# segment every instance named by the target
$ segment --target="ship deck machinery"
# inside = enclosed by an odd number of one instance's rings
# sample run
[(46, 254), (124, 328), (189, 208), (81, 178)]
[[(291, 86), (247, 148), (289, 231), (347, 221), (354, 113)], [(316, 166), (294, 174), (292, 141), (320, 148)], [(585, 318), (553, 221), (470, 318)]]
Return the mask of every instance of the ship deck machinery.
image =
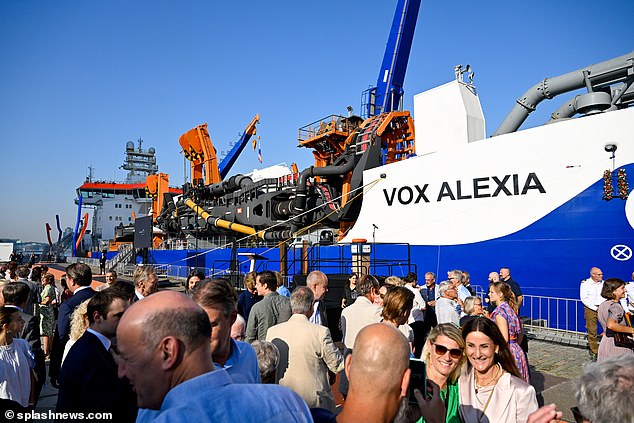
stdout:
[(160, 228), (173, 235), (191, 235), (197, 238), (210, 238), (231, 231), (237, 234), (251, 235), (266, 241), (280, 241), (290, 239), (303, 230), (314, 230), (328, 228), (338, 231), (341, 238), (359, 214), (363, 186), (370, 181), (363, 181), (363, 171), (410, 157), (414, 151), (414, 124), (409, 112), (389, 112), (363, 120), (357, 116), (330, 116), (300, 129), (300, 146), (312, 148), (316, 165), (301, 171), (278, 178), (260, 180), (255, 182), (249, 176), (235, 175), (223, 181), (208, 185), (203, 183), (184, 185), (183, 196), (167, 198), (162, 214), (157, 218)]
[[(328, 228), (336, 231), (340, 240), (351, 227), (359, 214), (363, 187), (368, 181), (363, 180), (363, 171), (414, 156), (414, 124), (409, 112), (397, 111), (402, 107), (403, 85), (421, 0), (398, 0), (376, 85), (362, 93), (362, 117), (332, 115), (299, 129), (299, 146), (313, 149), (315, 165), (299, 173), (294, 167), (292, 174), (276, 179), (267, 179), (255, 182), (245, 175), (237, 175), (225, 180), (228, 170), (218, 166), (206, 128), (197, 127), (182, 136), (180, 142), (186, 157), (192, 161), (192, 184), (184, 185), (183, 196), (166, 198), (161, 214), (156, 221), (164, 231), (173, 236), (191, 235), (197, 238), (207, 238), (231, 232), (249, 235), (268, 241), (285, 240), (303, 233)], [(203, 161), (206, 168), (203, 173), (198, 167)], [(229, 155), (235, 160), (239, 151)]]

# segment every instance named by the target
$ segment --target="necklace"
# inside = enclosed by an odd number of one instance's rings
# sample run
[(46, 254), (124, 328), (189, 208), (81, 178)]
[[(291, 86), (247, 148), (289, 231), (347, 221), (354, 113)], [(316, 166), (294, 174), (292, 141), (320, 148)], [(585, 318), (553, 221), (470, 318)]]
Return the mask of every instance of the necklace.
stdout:
[(488, 386), (489, 384), (497, 378), (500, 372), (500, 366), (498, 362), (494, 375), (489, 379), (484, 382), (485, 383), (479, 384), (477, 382), (477, 378), (475, 374), (474, 372), (474, 383), (475, 393), (477, 394), (481, 388)]
[[(484, 417), (489, 404), (492, 398), (492, 396), (498, 383), (500, 378), (498, 378), (495, 382), (491, 391), (489, 395), (482, 411), (482, 413), (478, 419), (478, 423), (480, 423)], [(498, 372), (496, 372), (496, 377), (501, 367), (498, 362)], [(475, 374), (474, 376), (474, 386), (475, 384)], [(476, 389), (476, 395), (477, 393), (477, 387)]]

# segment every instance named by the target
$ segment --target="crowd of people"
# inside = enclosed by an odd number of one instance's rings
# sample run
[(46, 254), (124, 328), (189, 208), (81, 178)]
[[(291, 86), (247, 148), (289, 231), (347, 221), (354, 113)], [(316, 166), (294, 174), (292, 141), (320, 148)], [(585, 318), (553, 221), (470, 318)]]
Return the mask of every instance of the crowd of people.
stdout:
[[(105, 284), (93, 290), (91, 268), (78, 262), (65, 268), (63, 289), (58, 289), (53, 274), (44, 266), (17, 266), (0, 287), (0, 395), (2, 407), (25, 411), (35, 406), (47, 375), (43, 360), (50, 359), (48, 379), (58, 389), (56, 412), (109, 412), (116, 421), (222, 421), (339, 422), (377, 421), (388, 422), (556, 422), (562, 415), (553, 404), (539, 408), (534, 387), (530, 385), (526, 338), (518, 315), (523, 298), (520, 286), (511, 277), (508, 267), (490, 274), (487, 295), (477, 295), (466, 271), (450, 270), (446, 280), (436, 284), (436, 274), (427, 272), (420, 286), (416, 274), (386, 278), (381, 284), (375, 276), (351, 274), (345, 284), (342, 297), (333, 302), (342, 308), (339, 322), (330, 321), (325, 299), (329, 291), (328, 275), (315, 270), (306, 277), (306, 285), (289, 290), (279, 272), (266, 271), (247, 274), (240, 295), (229, 281), (194, 272), (186, 281), (184, 294), (173, 291), (158, 291), (158, 278), (151, 266), (137, 266), (132, 283), (120, 281), (114, 269), (106, 272)], [(627, 288), (621, 279), (593, 280), (601, 270), (592, 268), (590, 281), (601, 284), (600, 295), (606, 300), (596, 303), (597, 319), (606, 330), (597, 349), (599, 361), (587, 366), (577, 391), (578, 414), (588, 422), (634, 421), (634, 353), (620, 343), (617, 333), (632, 334), (622, 302)], [(342, 338), (333, 339), (329, 324), (341, 330)], [(344, 398), (343, 404), (336, 404), (334, 385)], [(629, 408), (606, 406), (619, 400)], [(423, 377), (419, 368), (409, 363), (422, 363)]]

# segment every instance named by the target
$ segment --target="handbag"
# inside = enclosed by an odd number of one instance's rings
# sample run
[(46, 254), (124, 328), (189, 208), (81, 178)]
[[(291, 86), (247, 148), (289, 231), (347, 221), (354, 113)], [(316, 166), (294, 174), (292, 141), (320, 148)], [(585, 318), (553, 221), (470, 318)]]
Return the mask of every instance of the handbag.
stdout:
[[(632, 334), (621, 333), (619, 332), (614, 332), (614, 342), (615, 346), (624, 348), (633, 349), (634, 351), (634, 338)], [(629, 314), (625, 313), (624, 315), (626, 323), (626, 326), (632, 327)]]

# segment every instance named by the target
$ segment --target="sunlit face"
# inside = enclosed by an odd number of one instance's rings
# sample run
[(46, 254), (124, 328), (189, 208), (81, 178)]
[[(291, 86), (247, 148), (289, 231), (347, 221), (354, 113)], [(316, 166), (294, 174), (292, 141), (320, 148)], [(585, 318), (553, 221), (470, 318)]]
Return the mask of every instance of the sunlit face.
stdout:
[(501, 268), (499, 274), (501, 279), (504, 280), (511, 275), (509, 269), (503, 268)]
[(240, 321), (241, 322), (235, 321), (231, 328), (231, 338), (237, 341), (244, 341), (246, 337), (246, 332), (245, 334), (246, 329), (244, 324)]
[(267, 288), (261, 281), (261, 277), (259, 276), (256, 277), (256, 282), (255, 287), (258, 295), (263, 296), (267, 293)]
[(137, 395), (137, 404), (140, 408), (159, 409), (165, 395), (169, 389), (169, 381), (161, 376), (165, 374), (161, 368), (162, 363), (160, 351), (157, 351), (159, 345), (153, 346), (146, 345), (142, 342), (139, 328), (127, 326), (117, 331), (117, 343), (120, 359), (118, 363), (118, 374), (119, 378), (127, 377)]
[(460, 278), (456, 276), (452, 273), (448, 273), (448, 281), (451, 282), (454, 287), (455, 287), (459, 284), (460, 280)]
[(448, 298), (452, 300), (456, 299), (458, 297), (456, 288), (455, 287), (451, 287), (445, 291), (445, 296)]
[(211, 341), (210, 341), (212, 356), (224, 347), (225, 349), (230, 341), (231, 329), (233, 320), (230, 316), (226, 316), (219, 308), (203, 307), (210, 321), (212, 329), (211, 336)]
[(192, 290), (198, 281), (199, 282), (201, 279), (197, 276), (193, 276), (189, 279), (188, 288), (190, 290)]
[(428, 288), (430, 288), (434, 286), (435, 282), (435, 277), (434, 277), (431, 275), (425, 275), (425, 283)]
[(499, 304), (502, 302), (501, 297), (501, 295), (492, 287), (490, 287), (489, 290), (489, 298), (491, 302), (495, 304)]
[(597, 268), (593, 268), (591, 272), (591, 277), (593, 281), (598, 282), (602, 280), (603, 278), (603, 274), (601, 270)]
[(479, 315), (483, 314), (483, 306), (481, 301), (476, 301), (474, 304), (473, 308), (472, 315)]
[(105, 276), (105, 280), (108, 285), (113, 285), (116, 281), (117, 278), (116, 277), (113, 273), (109, 272), (107, 272)]
[[(435, 342), (430, 344), (430, 352), (429, 365), (435, 372), (447, 377), (454, 371), (460, 361), (460, 357), (454, 359), (451, 354), (451, 350), (460, 350), (460, 346), (452, 339), (444, 335), (440, 335), (436, 338)], [(443, 351), (442, 355), (438, 354)]]
[(98, 332), (109, 338), (115, 337), (117, 327), (122, 316), (125, 311), (129, 306), (129, 302), (123, 299), (117, 298), (112, 302), (108, 311), (105, 317), (99, 321), (99, 325)]
[(625, 285), (620, 285), (618, 288), (613, 291), (613, 296), (615, 300), (619, 300), (623, 298), (625, 298)]
[(144, 297), (152, 294), (158, 292), (158, 277), (154, 274), (150, 274), (147, 279), (144, 280), (139, 283), (139, 291)]
[(328, 290), (328, 281), (326, 280), (324, 281), (321, 282), (323, 283), (319, 283), (315, 285), (314, 294), (315, 300), (320, 300), (324, 297)]
[(378, 293), (379, 295), (375, 297), (375, 299), (374, 303), (379, 305), (380, 306), (384, 305), (383, 304), (383, 301), (388, 289), (387, 286), (384, 285), (379, 288)]
[(496, 365), (495, 358), (495, 354), (499, 351), (499, 347), (494, 344), (493, 340), (483, 333), (481, 332), (475, 331), (469, 333), (465, 339), (466, 345), (466, 354), (469, 361), (475, 370), (477, 372), (483, 374), (490, 370), (492, 366)]

